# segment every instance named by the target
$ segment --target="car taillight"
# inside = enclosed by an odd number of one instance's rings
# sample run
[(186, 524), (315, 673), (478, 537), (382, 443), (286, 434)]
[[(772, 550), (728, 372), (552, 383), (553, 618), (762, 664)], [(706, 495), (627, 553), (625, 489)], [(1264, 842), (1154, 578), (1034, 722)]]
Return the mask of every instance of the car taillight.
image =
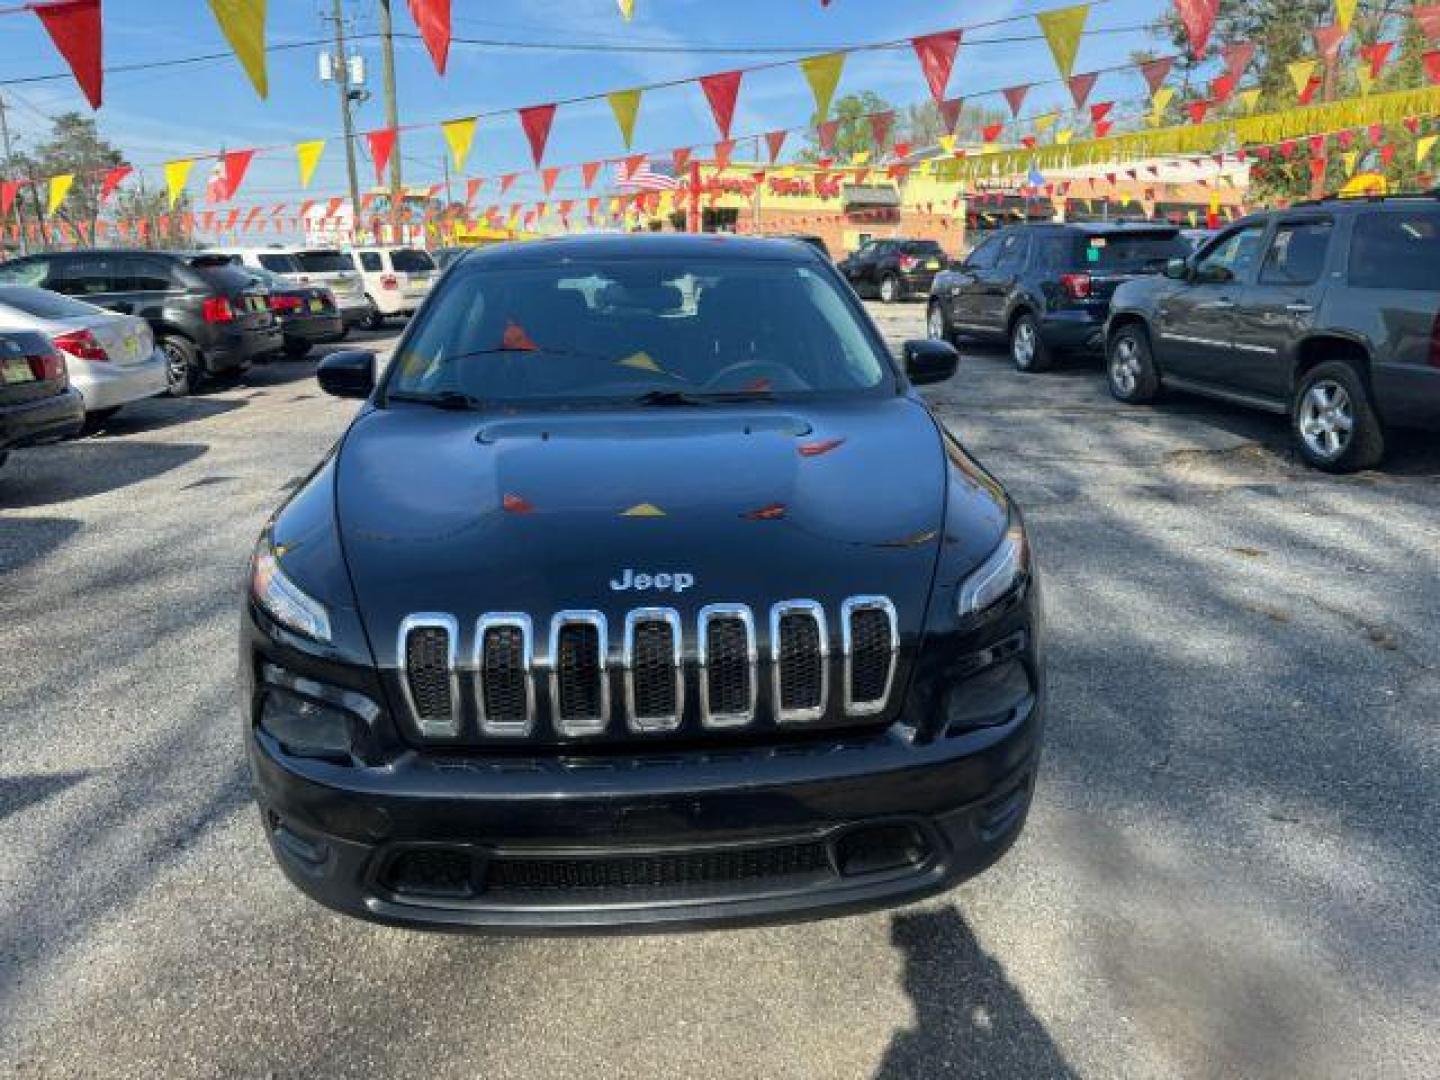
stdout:
[(47, 353), (27, 356), (27, 359), (33, 376), (39, 381), (51, 381), (58, 380), (68, 385), (68, 370), (64, 356), (57, 348)]
[(1083, 273), (1075, 273), (1071, 274), (1062, 274), (1059, 279), (1061, 287), (1065, 294), (1072, 299), (1087, 299), (1091, 294), (1091, 288), (1092, 280), (1089, 274)]
[(303, 305), (299, 297), (288, 295), (272, 295), (269, 299), (269, 306), (272, 311), (277, 313), (294, 312), (300, 311)]
[(915, 269), (919, 264), (919, 259), (913, 256), (907, 255), (902, 255), (899, 260), (899, 266), (901, 270), (907, 272)]
[(227, 297), (209, 297), (204, 300), (202, 306), (202, 317), (206, 323), (221, 323), (230, 322), (235, 319), (235, 313)]
[(106, 351), (90, 330), (82, 329), (54, 336), (52, 340), (56, 348), (79, 359), (97, 362), (106, 362), (110, 359)]
[(395, 290), (399, 288), (398, 278), (392, 274), (384, 274), (380, 279), (380, 284), (382, 289), (391, 290)]

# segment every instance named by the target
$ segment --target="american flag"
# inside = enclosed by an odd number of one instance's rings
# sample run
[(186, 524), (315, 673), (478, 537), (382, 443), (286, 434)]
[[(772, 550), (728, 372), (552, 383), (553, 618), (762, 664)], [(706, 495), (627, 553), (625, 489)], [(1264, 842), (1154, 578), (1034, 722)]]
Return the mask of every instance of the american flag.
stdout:
[(650, 167), (648, 158), (642, 157), (628, 162), (622, 161), (615, 166), (615, 186), (621, 191), (658, 191), (675, 190), (678, 186), (678, 182), (673, 175), (656, 171)]

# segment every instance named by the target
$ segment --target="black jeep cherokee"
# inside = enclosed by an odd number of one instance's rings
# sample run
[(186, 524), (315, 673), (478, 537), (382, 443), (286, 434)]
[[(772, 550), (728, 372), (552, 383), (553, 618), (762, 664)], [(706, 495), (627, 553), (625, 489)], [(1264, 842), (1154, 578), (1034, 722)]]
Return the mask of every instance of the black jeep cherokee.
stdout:
[(577, 238), (477, 251), (450, 268), (408, 329), (377, 388), (373, 354), (351, 350), (326, 357), (318, 376), (328, 392), (368, 399), (334, 450), (266, 526), (253, 559), (241, 640), (246, 744), (264, 827), (281, 868), (307, 894), (342, 912), (390, 923), (511, 930), (594, 930), (802, 919), (900, 903), (942, 890), (994, 862), (1019, 835), (1032, 796), (1044, 705), (1038, 585), (1019, 511), (930, 412), (913, 387), (952, 374), (958, 355), (948, 343), (908, 342), (898, 371), (874, 325), (828, 260), (802, 243), (659, 236)]
[(1386, 430), (1397, 426), (1440, 430), (1440, 200), (1433, 195), (1321, 201), (1248, 217), (1219, 233), (1188, 259), (1172, 261), (1164, 276), (1126, 284), (1114, 296), (1108, 326), (1108, 380), (1113, 396), (1130, 404), (1152, 401), (1163, 388), (1197, 392), (1289, 416), (1296, 447), (1308, 464), (1329, 471), (1343, 472), (1374, 466), (1384, 457)]
[(1069, 350), (1100, 352), (1111, 296), (1121, 284), (1140, 276), (1159, 274), (1170, 259), (1190, 250), (1178, 228), (1162, 224), (1099, 222), (1019, 225), (1001, 230), (980, 243), (966, 258), (933, 280), (926, 327), (932, 339), (943, 340), (971, 337), (1007, 342), (1014, 365), (1022, 372), (1047, 371), (1058, 352)]

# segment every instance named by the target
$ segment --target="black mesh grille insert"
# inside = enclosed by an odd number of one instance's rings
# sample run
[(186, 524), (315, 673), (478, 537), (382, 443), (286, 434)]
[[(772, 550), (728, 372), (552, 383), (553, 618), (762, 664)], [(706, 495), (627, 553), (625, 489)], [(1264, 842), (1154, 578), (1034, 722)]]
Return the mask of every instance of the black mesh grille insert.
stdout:
[(599, 717), (601, 710), (601, 672), (599, 658), (599, 632), (595, 626), (586, 624), (567, 624), (561, 627), (558, 637), (558, 674), (559, 694), (558, 709), (560, 717), (566, 719)]
[(810, 842), (737, 850), (594, 857), (534, 858), (493, 857), (486, 866), (485, 889), (488, 894), (554, 892), (651, 891), (708, 885), (713, 886), (740, 885), (772, 879), (829, 873), (830, 863), (824, 843)]
[(741, 618), (719, 617), (709, 622), (706, 648), (708, 704), (712, 714), (730, 713), (735, 714), (748, 712), (750, 707), (752, 674), (750, 665), (748, 636), (745, 622)]
[(815, 708), (822, 704), (822, 660), (819, 649), (820, 633), (815, 618), (808, 614), (784, 614), (779, 621), (779, 666), (781, 685), (781, 708), (785, 710)]
[(870, 703), (880, 700), (885, 693), (892, 657), (892, 647), (889, 617), (884, 611), (870, 608), (856, 611), (851, 620), (851, 700), (857, 703)]
[(449, 655), (449, 635), (447, 630), (437, 627), (421, 627), (410, 630), (406, 638), (406, 678), (411, 697), (419, 720), (447, 724), (452, 717), (453, 704), (450, 685)]
[(655, 620), (638, 623), (634, 630), (632, 665), (635, 715), (639, 718), (671, 717), (677, 713), (676, 670), (674, 666), (676, 646), (671, 626), (667, 622)]
[(460, 849), (432, 848), (421, 848), (402, 851), (392, 857), (381, 876), (382, 885), (394, 892), (404, 894), (443, 896), (465, 896), (472, 892), (472, 860), (468, 852)]
[(483, 707), (487, 724), (522, 724), (525, 720), (528, 706), (526, 680), (524, 638), (522, 628), (515, 626), (487, 627), (483, 642)]

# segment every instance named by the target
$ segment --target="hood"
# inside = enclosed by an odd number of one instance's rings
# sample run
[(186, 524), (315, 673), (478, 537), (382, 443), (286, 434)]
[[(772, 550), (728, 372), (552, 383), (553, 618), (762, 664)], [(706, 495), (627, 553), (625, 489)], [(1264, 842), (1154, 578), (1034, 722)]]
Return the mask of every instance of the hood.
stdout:
[(525, 612), (541, 627), (560, 609), (599, 609), (617, 626), (630, 608), (674, 606), (691, 626), (693, 612), (710, 603), (747, 603), (760, 615), (779, 599), (815, 599), (832, 611), (851, 594), (884, 594), (897, 605), (903, 632), (919, 632), (933, 576), (945, 506), (947, 467), (940, 432), (923, 406), (902, 396), (793, 408), (739, 406), (543, 414), (504, 418), (407, 406), (371, 411), (356, 421), (339, 452), (336, 477), (337, 518), (360, 609), (380, 663), (393, 666), (398, 623), (410, 613), (439, 612), (453, 614), (466, 629), (484, 612)]

